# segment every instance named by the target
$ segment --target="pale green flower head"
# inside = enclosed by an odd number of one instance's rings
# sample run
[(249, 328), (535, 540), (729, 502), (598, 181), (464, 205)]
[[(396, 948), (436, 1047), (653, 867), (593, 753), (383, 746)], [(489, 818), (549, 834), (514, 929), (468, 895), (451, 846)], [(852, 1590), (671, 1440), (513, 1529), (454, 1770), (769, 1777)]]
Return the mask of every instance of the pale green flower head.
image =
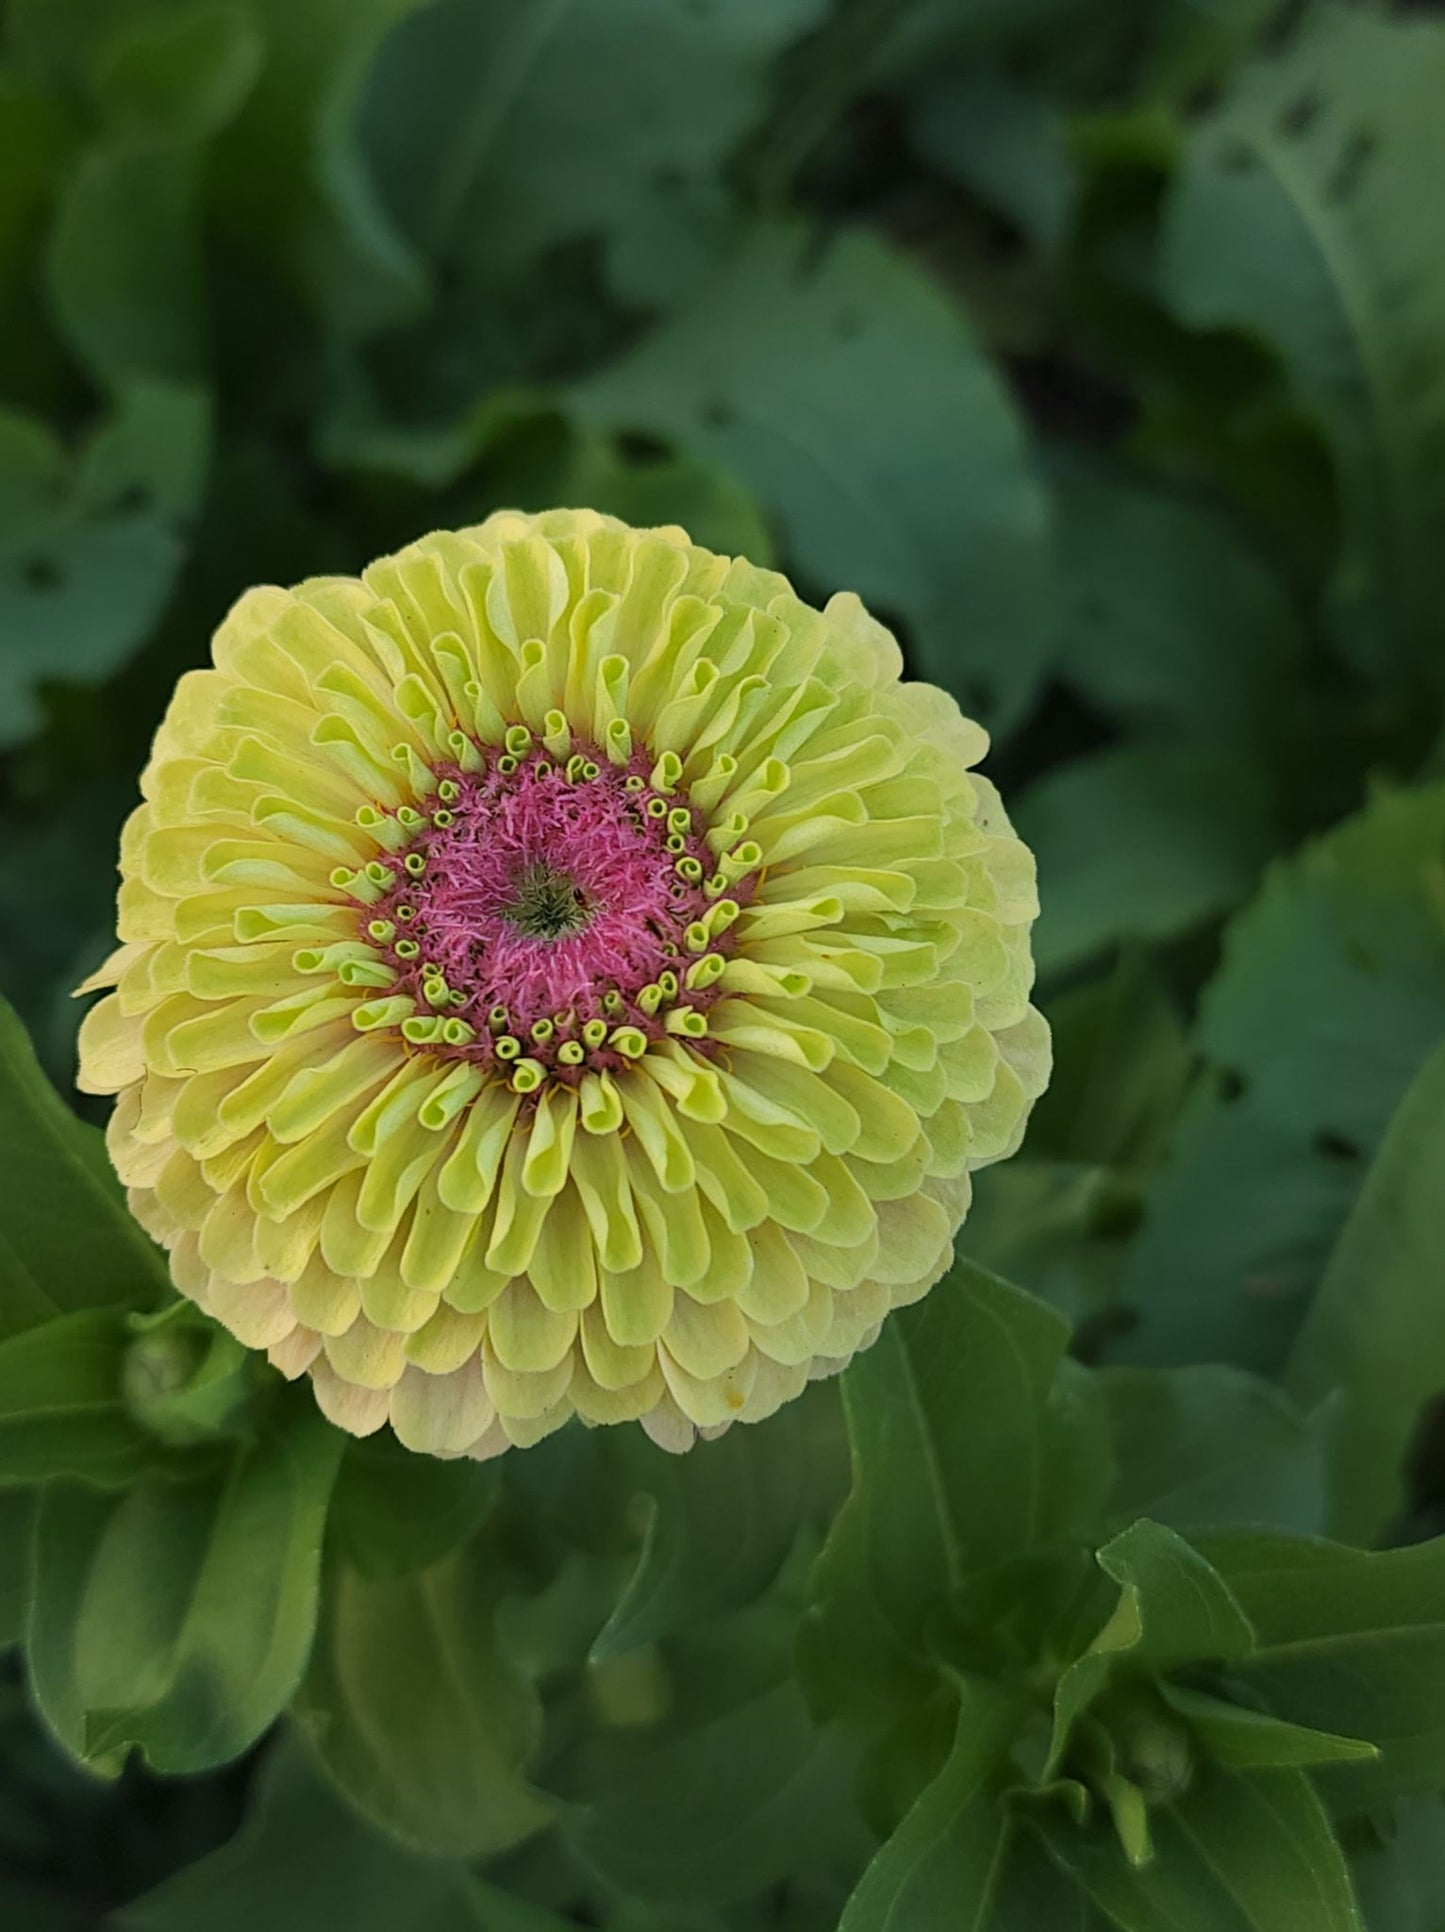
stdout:
[(947, 1269), (975, 1169), (1012, 1152), (1049, 1069), (1048, 1029), (1030, 1004), (1034, 866), (977, 763), (987, 739), (939, 689), (903, 681), (895, 640), (847, 593), (814, 610), (779, 575), (699, 549), (678, 529), (635, 530), (589, 511), (559, 511), (430, 535), (361, 575), (248, 591), (216, 633), (213, 667), (180, 680), (122, 839), (118, 951), (86, 987), (112, 987), (81, 1028), (81, 1085), (118, 1096), (107, 1140), (137, 1217), (166, 1248), (179, 1290), (290, 1376), (309, 1374), (325, 1414), (357, 1435), (389, 1425), (413, 1449), (479, 1457), (538, 1440), (575, 1414), (591, 1425), (636, 1420), (669, 1449), (767, 1414), (868, 1345), (892, 1308), (919, 1298)]

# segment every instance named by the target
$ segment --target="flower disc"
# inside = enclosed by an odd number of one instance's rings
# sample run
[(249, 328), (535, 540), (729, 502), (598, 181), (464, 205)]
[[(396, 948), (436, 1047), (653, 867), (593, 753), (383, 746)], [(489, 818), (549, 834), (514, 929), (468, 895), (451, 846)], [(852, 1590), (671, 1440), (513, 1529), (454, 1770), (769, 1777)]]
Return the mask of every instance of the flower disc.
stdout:
[(1011, 1153), (1048, 1072), (1048, 1030), (1030, 1003), (1034, 868), (976, 763), (987, 740), (939, 690), (901, 682), (896, 644), (850, 594), (813, 610), (778, 575), (695, 548), (679, 529), (634, 530), (592, 513), (562, 511), (429, 536), (362, 575), (247, 592), (216, 634), (213, 666), (179, 681), (122, 840), (118, 951), (86, 987), (112, 987), (81, 1028), (81, 1086), (118, 1096), (107, 1141), (137, 1217), (168, 1248), (176, 1286), (290, 1376), (309, 1372), (326, 1415), (359, 1435), (389, 1423), (414, 1449), (481, 1456), (537, 1440), (575, 1413), (592, 1424), (637, 1419), (666, 1447), (765, 1415), (872, 1340), (889, 1309), (919, 1297), (947, 1268), (975, 1168)]

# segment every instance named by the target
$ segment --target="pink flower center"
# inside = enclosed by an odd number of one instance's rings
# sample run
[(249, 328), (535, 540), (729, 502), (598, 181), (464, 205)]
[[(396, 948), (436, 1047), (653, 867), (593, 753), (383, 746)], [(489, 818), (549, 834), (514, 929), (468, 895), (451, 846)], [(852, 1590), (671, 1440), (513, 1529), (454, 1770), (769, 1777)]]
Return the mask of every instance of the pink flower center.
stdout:
[[(489, 752), (485, 769), (439, 768), (439, 795), (428, 802), (430, 821), (394, 859), (401, 882), (367, 913), (394, 928), (383, 949), (420, 1014), (435, 1012), (466, 1021), (476, 1039), (441, 1051), (489, 1063), (526, 1056), (564, 1079), (636, 1056), (638, 1032), (648, 1041), (666, 1036), (669, 1014), (688, 1005), (703, 1012), (717, 993), (684, 984), (703, 951), (727, 952), (725, 933), (699, 944), (698, 935), (722, 890), (699, 818), (680, 795), (654, 790), (645, 753), (620, 768), (590, 747), (577, 747), (563, 766), (536, 747), (519, 759)], [(613, 1040), (619, 1029), (630, 1030), (631, 1057)]]

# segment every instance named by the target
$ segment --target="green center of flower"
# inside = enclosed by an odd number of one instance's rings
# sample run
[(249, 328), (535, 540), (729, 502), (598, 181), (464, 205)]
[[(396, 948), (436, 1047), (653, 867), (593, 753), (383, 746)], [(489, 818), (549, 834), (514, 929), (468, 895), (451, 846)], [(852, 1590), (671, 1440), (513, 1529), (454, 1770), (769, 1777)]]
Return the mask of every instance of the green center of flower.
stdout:
[(536, 862), (527, 866), (515, 881), (513, 898), (500, 908), (501, 916), (518, 931), (531, 939), (556, 940), (584, 932), (592, 920), (592, 908), (587, 895), (568, 873), (552, 868), (544, 862)]

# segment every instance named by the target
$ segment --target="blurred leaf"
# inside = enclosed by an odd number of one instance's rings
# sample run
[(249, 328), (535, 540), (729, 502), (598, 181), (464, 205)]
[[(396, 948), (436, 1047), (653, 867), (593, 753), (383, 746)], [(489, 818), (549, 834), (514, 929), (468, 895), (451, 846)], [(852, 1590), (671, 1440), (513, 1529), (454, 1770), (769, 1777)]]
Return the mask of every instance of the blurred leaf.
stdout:
[(962, 1681), (957, 1731), (947, 1761), (873, 1859), (848, 1901), (838, 1932), (957, 1932), (965, 1926), (980, 1931), (997, 1923), (994, 1909), (1013, 1831), (1013, 1819), (994, 1788), (999, 1766), (1020, 1717), (1017, 1700), (1000, 1686), (977, 1680)]
[(1194, 328), (1242, 328), (1259, 336), (1281, 357), (1295, 394), (1326, 435), (1334, 458), (1347, 540), (1334, 587), (1347, 648), (1364, 664), (1409, 663), (1438, 685), (1441, 635), (1436, 566), (1445, 532), (1445, 496), (1437, 450), (1445, 429), (1445, 378), (1438, 347), (1445, 330), (1445, 277), (1430, 211), (1417, 186), (1445, 170), (1445, 128), (1437, 109), (1445, 77), (1445, 34), (1436, 22), (1387, 20), (1368, 9), (1326, 5), (1311, 9), (1308, 26), (1276, 55), (1241, 70), (1219, 108), (1204, 119), (1190, 141), (1165, 214), (1161, 269), (1164, 295)]
[(1025, 90), (1000, 68), (980, 64), (929, 70), (910, 101), (910, 132), (924, 159), (1012, 221), (1031, 241), (1048, 248), (1063, 240), (1078, 186), (1061, 114), (1039, 95)]
[(1336, 1247), (1288, 1364), (1288, 1385), (1301, 1401), (1316, 1401), (1338, 1392), (1341, 1398), (1330, 1439), (1330, 1532), (1353, 1541), (1370, 1544), (1385, 1533), (1403, 1504), (1407, 1456), (1422, 1408), (1445, 1389), (1445, 1342), (1440, 1323), (1440, 1258), (1445, 1249), (1445, 1051), (1443, 1044), (1428, 1059), (1403, 1098)]
[(1161, 1149), (1185, 1092), (1190, 1064), (1188, 1041), (1178, 1012), (1144, 953), (1125, 954), (1109, 975), (1051, 1000), (1048, 1013), (1055, 1054), (1050, 1084), (1031, 1115), (1027, 1141), (1031, 1156), (1047, 1152), (1059, 1159), (1127, 1167), (1149, 1163)]
[(241, 112), (218, 139), (210, 164), (209, 187), (224, 223), (246, 240), (244, 288), (249, 299), (248, 326), (263, 327), (271, 319), (256, 314), (257, 267), (265, 264), (267, 289), (276, 268), (330, 333), (350, 339), (400, 324), (423, 308), (429, 291), (425, 269), (387, 213), (376, 191), (361, 149), (356, 119), (368, 74), (389, 31), (426, 2), (418, 0), (247, 0), (265, 38), (266, 62)]
[(202, 145), (236, 114), (258, 74), (263, 50), (253, 17), (240, 5), (215, 4), (127, 20), (96, 50), (95, 83), (105, 121), (65, 184), (47, 252), (47, 283), (63, 334), (100, 383), (118, 390), (137, 377), (186, 382), (200, 378), (206, 362), (201, 240)]
[(40, 679), (97, 682), (112, 673), (143, 641), (165, 604), (184, 554), (182, 527), (200, 489), (208, 434), (207, 406), (196, 391), (147, 382), (129, 387), (74, 460), (38, 419), (0, 409), (0, 747), (19, 741), (41, 722), (33, 690)]
[(28, 1619), (30, 1592), (30, 1550), (37, 1500), (35, 1492), (12, 1490), (0, 1495), (0, 1653), (23, 1639)]
[(890, 1317), (878, 1341), (848, 1369), (843, 1384), (854, 1462), (853, 1490), (838, 1516), (814, 1573), (812, 1610), (803, 1634), (802, 1665), (822, 1708), (873, 1707), (887, 1721), (918, 1684), (916, 1674), (948, 1601), (972, 1577), (1066, 1531), (1084, 1536), (1108, 1479), (1101, 1418), (1070, 1400), (1068, 1383), (1055, 1387), (1068, 1327), (1050, 1308), (969, 1262), (962, 1262), (923, 1301)]
[(537, 1744), (540, 1716), (534, 1696), (500, 1652), (495, 1633), (495, 1605), (508, 1580), (496, 1552), (474, 1544), (419, 1574), (369, 1579), (342, 1563), (329, 1574), (315, 1652), (297, 1701), (297, 1715), (327, 1771), (364, 1816), (420, 1851), (472, 1857), (495, 1853), (547, 1825), (552, 1811), (525, 1781), (524, 1766)]
[(1127, 1864), (1110, 1838), (1077, 1833), (1052, 1813), (1039, 1813), (1039, 1826), (1054, 1857), (1086, 1888), (1122, 1932), (1362, 1932), (1345, 1861), (1319, 1801), (1303, 1773), (1285, 1770), (1251, 1778), (1205, 1764), (1182, 1799), (1151, 1814), (1154, 1856), (1140, 1867)]
[(1223, 518), (1182, 498), (1127, 482), (1082, 475), (1067, 478), (1059, 491), (1060, 676), (1121, 725), (1156, 729), (1266, 758), (1272, 753), (1301, 645), (1299, 622), (1279, 580)]
[(322, 1419), (305, 1390), (277, 1390), (274, 1413), (254, 1442), (238, 1448), (215, 1472), (186, 1482), (146, 1479), (118, 1499), (59, 1485), (45, 1492), (39, 1520), (29, 1646), (33, 1693), (52, 1730), (71, 1752), (102, 1771), (115, 1771), (132, 1744), (160, 1773), (184, 1773), (228, 1762), (255, 1741), (292, 1695), (303, 1669), (315, 1625), (321, 1530), (343, 1438)]
[(616, 439), (586, 435), (579, 439), (566, 474), (565, 487), (556, 492), (559, 500), (582, 502), (640, 527), (669, 523), (680, 524), (694, 541), (721, 554), (744, 556), (761, 567), (772, 565), (774, 544), (759, 507), (747, 489), (723, 470), (681, 454), (632, 461)]
[(35, 1484), (69, 1476), (103, 1488), (121, 1487), (167, 1459), (158, 1441), (137, 1423), (125, 1398), (122, 1381), (126, 1350), (134, 1339), (125, 1310), (98, 1307), (62, 1316), (0, 1340), (0, 1488)]
[(1062, 973), (1124, 939), (1164, 940), (1187, 932), (1245, 900), (1276, 843), (1267, 777), (1256, 764), (1213, 747), (1155, 743), (1088, 753), (1035, 782), (1012, 813), (1017, 831), (1038, 857), (1042, 915), (1034, 930), (1034, 952), (1041, 973)]
[(125, 1210), (123, 1194), (106, 1158), (101, 1135), (71, 1115), (39, 1068), (22, 1027), (0, 1000), (0, 1169), (6, 1176), (5, 1207), (0, 1223), (0, 1335), (13, 1335), (56, 1315), (105, 1304), (151, 1307), (172, 1293), (163, 1257)]
[(755, 233), (690, 308), (572, 393), (582, 420), (602, 426), (650, 431), (720, 463), (743, 479), (779, 522), (792, 561), (812, 584), (853, 588), (881, 614), (907, 623), (920, 672), (948, 686), (998, 730), (1019, 722), (1043, 673), (1048, 604), (1045, 510), (1008, 397), (955, 310), (904, 260), (864, 233), (843, 234), (813, 258), (801, 232), (771, 227)]
[(496, 1465), (461, 1459), (446, 1461), (408, 1451), (389, 1430), (346, 1443), (327, 1523), (347, 1561), (362, 1577), (378, 1581), (427, 1569), (469, 1538), (494, 1508), (500, 1486)]
[(1196, 1539), (1200, 1549), (1221, 1573), (1258, 1632), (1255, 1653), (1231, 1666), (1231, 1676), (1270, 1711), (1290, 1722), (1367, 1740), (1381, 1750), (1378, 1765), (1339, 1766), (1321, 1779), (1321, 1787), (1338, 1810), (1362, 1809), (1401, 1793), (1438, 1789), (1445, 1781), (1445, 1539), (1387, 1552), (1367, 1552), (1320, 1541), (1259, 1536), (1213, 1536)]
[(824, 1400), (799, 1399), (756, 1428), (734, 1430), (680, 1458), (658, 1450), (639, 1432), (628, 1432), (618, 1448), (623, 1476), (643, 1501), (646, 1527), (635, 1570), (592, 1650), (595, 1658), (615, 1656), (751, 1602), (775, 1579), (806, 1522), (827, 1523), (847, 1481), (841, 1443), (834, 1440), (836, 1407), (822, 1391)]
[(1391, 1117), (1419, 1065), (1445, 1031), (1445, 935), (1439, 853), (1445, 848), (1445, 786), (1378, 797), (1370, 808), (1272, 869), (1259, 896), (1227, 930), (1223, 965), (1204, 996), (1198, 1041), (1217, 1071), (1186, 1111), (1173, 1152), (1155, 1184), (1127, 1282), (1141, 1321), (1122, 1351), (1135, 1360), (1229, 1359), (1266, 1372), (1278, 1367)]
[(1311, 1534), (1323, 1528), (1328, 1414), (1304, 1419), (1272, 1385), (1220, 1364), (1168, 1370), (1108, 1369), (1098, 1376), (1113, 1428), (1117, 1473), (1109, 1511), (1121, 1523), (1146, 1516), (1179, 1530), (1222, 1527), (1269, 1527)]
[(351, 1932), (521, 1932), (567, 1932), (563, 1921), (520, 1900), (508, 1898), (469, 1873), (463, 1861), (428, 1857), (407, 1850), (383, 1833), (374, 1832), (333, 1792), (295, 1741), (283, 1739), (262, 1766), (250, 1815), (232, 1842), (175, 1875), (113, 1917), (118, 1932), (222, 1932), (254, 1932), (259, 1925), (281, 1932), (315, 1932), (321, 1926), (344, 1925)]
[(1135, 1183), (1122, 1184), (1115, 1171), (1094, 1165), (1032, 1158), (1024, 1153), (975, 1176), (973, 1201), (956, 1243), (957, 1253), (1041, 1297), (1076, 1327), (1098, 1317), (1108, 1326), (1121, 1299), (1119, 1284), (1128, 1253), (1127, 1242), (1137, 1227), (1139, 1190)]
[(718, 176), (729, 153), (765, 104), (764, 81), (770, 60), (823, 14), (827, 0), (588, 0), (443, 0), (411, 17), (386, 43), (367, 92), (363, 121), (368, 155), (391, 213), (427, 258), (458, 262), (465, 274), (492, 285), (515, 277), (562, 243), (597, 236), (607, 244), (614, 282), (629, 301), (664, 302), (705, 268), (727, 233), (728, 209)]
[(1440, 1901), (1445, 1895), (1445, 1800), (1433, 1795), (1399, 1803), (1388, 1818), (1380, 1821), (1364, 1843), (1353, 1849), (1352, 1867), (1365, 1923), (1371, 1932), (1441, 1932)]
[(665, 1653), (674, 1695), (658, 1724), (599, 1727), (578, 1758), (577, 1796), (584, 1802), (569, 1830), (581, 1856), (624, 1893), (701, 1905), (747, 1899), (852, 1851), (862, 1833), (851, 1803), (854, 1763), (842, 1742), (814, 1727), (790, 1666), (794, 1604), (781, 1597), (683, 1634)]

